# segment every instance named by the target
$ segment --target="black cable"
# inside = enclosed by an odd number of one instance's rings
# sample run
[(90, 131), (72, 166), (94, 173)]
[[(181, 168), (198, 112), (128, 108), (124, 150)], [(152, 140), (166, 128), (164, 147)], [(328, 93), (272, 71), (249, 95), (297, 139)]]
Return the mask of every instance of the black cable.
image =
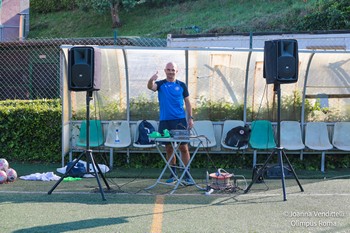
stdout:
[[(94, 114), (95, 112), (94, 118), (101, 121), (101, 126), (103, 131), (103, 126), (101, 116), (101, 110), (100, 112), (101, 106), (100, 99), (98, 93), (99, 92), (94, 92), (94, 98), (92, 99), (94, 103), (95, 110)], [(107, 160), (108, 153), (103, 147), (104, 141), (102, 142), (97, 141), (99, 142), (97, 143), (103, 145), (98, 147), (97, 148), (97, 153), (99, 153), (103, 163), (108, 164), (108, 158)], [(111, 178), (113, 177), (108, 177), (108, 172), (105, 172), (104, 175), (106, 180), (115, 185), (120, 192), (125, 192), (120, 188), (123, 187), (119, 185)], [(96, 166), (98, 166), (98, 162), (97, 161)]]

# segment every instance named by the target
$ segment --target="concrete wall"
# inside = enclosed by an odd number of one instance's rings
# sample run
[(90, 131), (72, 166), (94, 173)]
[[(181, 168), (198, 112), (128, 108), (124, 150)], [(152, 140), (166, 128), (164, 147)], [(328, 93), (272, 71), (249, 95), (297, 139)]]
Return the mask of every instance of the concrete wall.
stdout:
[(287, 34), (251, 35), (247, 34), (243, 35), (207, 35), (179, 36), (169, 34), (167, 38), (167, 47), (195, 47), (202, 48), (206, 47), (215, 48), (225, 47), (226, 48), (254, 48), (252, 49), (264, 48), (264, 43), (266, 40), (289, 39), (297, 39), (299, 49), (324, 50), (350, 50), (350, 31), (348, 32), (339, 33), (309, 34)]

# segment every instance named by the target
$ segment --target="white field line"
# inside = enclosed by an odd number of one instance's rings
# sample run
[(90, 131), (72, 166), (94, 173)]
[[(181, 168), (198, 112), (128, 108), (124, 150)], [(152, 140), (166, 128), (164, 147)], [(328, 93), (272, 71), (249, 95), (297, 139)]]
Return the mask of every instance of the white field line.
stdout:
[[(283, 194), (276, 193), (272, 194), (264, 193), (250, 193), (246, 194), (240, 193), (235, 193), (217, 194), (212, 194), (207, 196), (216, 196), (220, 197), (221, 196), (226, 197), (224, 196), (229, 196), (256, 197), (271, 197), (280, 196)], [(301, 193), (287, 193), (287, 196), (306, 196), (310, 197), (317, 196), (321, 197), (324, 196), (326, 197), (331, 196), (350, 196), (350, 193), (305, 193), (299, 192)], [(47, 192), (45, 191), (10, 191), (2, 190), (4, 191), (0, 191), (0, 194), (47, 194)], [(73, 194), (82, 194), (86, 195), (87, 194), (89, 195), (93, 194), (100, 195), (100, 193), (98, 192), (72, 192), (56, 191), (51, 194), (51, 195), (60, 194), (66, 195)], [(204, 193), (194, 193), (192, 194), (188, 193), (180, 194), (176, 193), (174, 194), (162, 194), (165, 196), (206, 196)], [(161, 194), (139, 193), (136, 193), (131, 195), (140, 196), (162, 196)], [(106, 193), (105, 191), (105, 195), (130, 195), (130, 193)]]

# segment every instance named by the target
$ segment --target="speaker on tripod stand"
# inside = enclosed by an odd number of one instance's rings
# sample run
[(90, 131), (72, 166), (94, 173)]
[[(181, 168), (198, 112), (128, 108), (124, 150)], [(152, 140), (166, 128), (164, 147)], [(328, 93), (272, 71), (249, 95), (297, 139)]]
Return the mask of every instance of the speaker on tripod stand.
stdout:
[(298, 56), (298, 46), (296, 40), (274, 40), (270, 41), (266, 41), (264, 49), (264, 67), (263, 74), (267, 84), (274, 84), (274, 90), (277, 95), (278, 100), (277, 121), (277, 145), (255, 176), (250, 184), (244, 192), (247, 193), (255, 182), (256, 183), (266, 169), (267, 166), (272, 157), (277, 154), (279, 165), (281, 170), (280, 174), (282, 183), (283, 193), (283, 200), (286, 201), (285, 180), (285, 176), (283, 162), (283, 158), (287, 161), (288, 166), (300, 188), (301, 192), (304, 191), (294, 170), (286, 154), (280, 144), (280, 133), (281, 111), (281, 93), (280, 84), (296, 83), (298, 79), (298, 65), (299, 61)]
[(90, 162), (92, 165), (93, 171), (92, 173), (95, 177), (97, 181), (100, 191), (103, 200), (106, 200), (104, 194), (99, 177), (99, 173), (102, 178), (107, 188), (110, 189), (110, 187), (102, 172), (100, 167), (95, 162), (92, 152), (90, 148), (90, 102), (93, 98), (92, 97), (93, 91), (97, 91), (100, 90), (100, 76), (95, 74), (95, 50), (93, 47), (81, 46), (79, 47), (73, 47), (69, 50), (68, 55), (68, 88), (70, 91), (74, 91), (78, 92), (82, 91), (86, 91), (86, 150), (82, 153), (81, 153), (77, 159), (76, 158), (68, 169), (68, 166), (65, 173), (52, 188), (48, 193), (50, 195), (54, 190), (70, 172), (83, 156), (86, 156), (87, 162), (86, 173), (90, 173)]

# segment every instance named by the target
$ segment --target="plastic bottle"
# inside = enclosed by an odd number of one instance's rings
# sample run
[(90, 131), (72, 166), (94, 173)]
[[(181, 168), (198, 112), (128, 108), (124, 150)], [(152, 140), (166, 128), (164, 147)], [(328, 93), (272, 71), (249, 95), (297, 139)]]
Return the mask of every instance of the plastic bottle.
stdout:
[(120, 130), (116, 129), (115, 134), (115, 143), (120, 143), (119, 135), (119, 131)]
[(209, 184), (209, 173), (207, 170), (206, 175), (206, 181), (207, 185), (205, 195), (209, 195), (214, 192), (214, 188), (213, 190)]
[(214, 189), (211, 188), (209, 184), (209, 173), (207, 170), (207, 177), (206, 178), (207, 186), (206, 190), (205, 195), (208, 196), (214, 192)]

